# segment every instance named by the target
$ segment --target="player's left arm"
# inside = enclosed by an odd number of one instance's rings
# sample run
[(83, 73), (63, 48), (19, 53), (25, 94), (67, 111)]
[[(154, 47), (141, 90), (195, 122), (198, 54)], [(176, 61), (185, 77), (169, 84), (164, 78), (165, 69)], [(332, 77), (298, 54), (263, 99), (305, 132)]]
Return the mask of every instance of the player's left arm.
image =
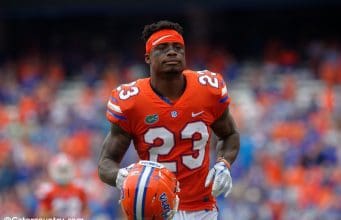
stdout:
[(237, 130), (236, 124), (232, 116), (229, 112), (229, 105), (231, 100), (228, 94), (227, 89), (227, 85), (224, 80), (221, 74), (214, 73), (207, 70), (202, 71), (198, 71), (198, 79), (200, 84), (205, 86), (209, 95), (208, 103), (210, 103), (209, 107), (213, 117), (213, 123), (211, 123), (211, 127), (214, 132), (222, 143), (222, 146), (219, 148), (217, 153), (218, 157), (222, 157), (230, 165), (234, 162), (238, 154), (239, 150), (239, 134)]
[(228, 106), (223, 113), (211, 126), (212, 129), (220, 140), (217, 148), (217, 161), (213, 168), (209, 172), (205, 182), (205, 186), (208, 187), (213, 181), (212, 190), (212, 195), (216, 197), (223, 193), (225, 197), (231, 192), (232, 188), (231, 165), (235, 160), (238, 154), (240, 146), (240, 141), (239, 134), (237, 130), (236, 125), (233, 118), (229, 112)]
[(223, 113), (211, 126), (212, 129), (219, 139), (220, 142), (219, 147), (217, 150), (217, 159), (222, 158), (226, 160), (231, 166), (233, 162), (234, 162), (238, 154), (240, 146), (240, 139), (236, 124), (232, 116), (229, 111), (229, 110), (228, 106), (225, 111)]

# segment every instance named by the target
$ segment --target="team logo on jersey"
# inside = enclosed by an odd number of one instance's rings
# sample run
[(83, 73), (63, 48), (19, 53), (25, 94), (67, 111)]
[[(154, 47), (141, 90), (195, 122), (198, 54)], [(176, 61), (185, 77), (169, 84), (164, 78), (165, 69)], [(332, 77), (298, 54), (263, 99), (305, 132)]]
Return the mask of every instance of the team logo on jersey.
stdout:
[(178, 116), (178, 112), (177, 111), (173, 111), (172, 110), (171, 115), (172, 118), (176, 118)]
[(170, 204), (168, 202), (168, 198), (166, 194), (166, 193), (163, 192), (159, 197), (159, 199), (161, 202), (162, 210), (163, 210), (162, 214), (163, 212), (162, 216), (165, 218), (166, 218), (168, 213), (171, 209), (170, 208)]
[(151, 115), (147, 115), (145, 119), (145, 123), (148, 124), (152, 124), (156, 123), (159, 119), (159, 116), (157, 114), (153, 114)]

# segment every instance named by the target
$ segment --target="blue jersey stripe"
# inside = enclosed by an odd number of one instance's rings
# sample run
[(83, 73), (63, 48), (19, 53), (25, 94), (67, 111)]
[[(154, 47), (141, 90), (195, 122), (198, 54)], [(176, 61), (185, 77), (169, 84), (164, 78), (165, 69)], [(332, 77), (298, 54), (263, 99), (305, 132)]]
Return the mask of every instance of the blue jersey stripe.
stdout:
[(123, 116), (116, 114), (111, 111), (109, 110), (111, 109), (107, 109), (107, 112), (112, 116), (120, 120), (127, 120), (125, 116)]
[(111, 96), (110, 99), (113, 103), (118, 103), (118, 100), (115, 98)]
[(226, 96), (222, 98), (219, 100), (219, 103), (223, 103), (227, 101), (229, 98), (229, 96)]

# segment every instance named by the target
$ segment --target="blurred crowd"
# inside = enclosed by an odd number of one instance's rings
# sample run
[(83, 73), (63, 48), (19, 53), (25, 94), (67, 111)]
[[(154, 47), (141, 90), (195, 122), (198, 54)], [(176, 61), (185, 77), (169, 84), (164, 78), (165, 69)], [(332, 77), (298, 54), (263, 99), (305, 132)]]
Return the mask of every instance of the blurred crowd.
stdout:
[[(201, 45), (187, 47), (188, 67), (195, 70), (207, 69), (223, 74), (232, 98), (231, 111), (237, 121), (241, 137), (241, 147), (239, 156), (232, 167), (233, 185), (233, 193), (226, 199), (218, 198), (220, 219), (252, 220), (339, 219), (341, 215), (341, 50), (339, 43), (323, 41), (309, 41), (301, 50), (287, 48), (279, 41), (274, 40), (267, 43), (262, 56), (252, 60), (237, 60), (232, 53), (218, 46)], [(148, 76), (148, 66), (143, 63), (143, 56), (126, 56), (122, 58), (119, 51), (112, 51), (103, 55), (91, 57), (83, 57), (79, 51), (69, 54), (43, 52), (37, 49), (31, 49), (14, 58), (4, 58), (0, 64), (0, 216), (35, 216), (38, 204), (36, 193), (39, 185), (50, 180), (46, 168), (51, 157), (58, 152), (63, 152), (71, 156), (77, 167), (76, 180), (86, 189), (91, 219), (121, 219), (121, 211), (118, 202), (119, 194), (117, 190), (102, 183), (97, 176), (97, 163), (102, 142), (110, 127), (105, 117), (106, 102), (111, 90), (121, 83)], [(123, 167), (137, 160), (136, 154), (131, 147), (122, 164)]]

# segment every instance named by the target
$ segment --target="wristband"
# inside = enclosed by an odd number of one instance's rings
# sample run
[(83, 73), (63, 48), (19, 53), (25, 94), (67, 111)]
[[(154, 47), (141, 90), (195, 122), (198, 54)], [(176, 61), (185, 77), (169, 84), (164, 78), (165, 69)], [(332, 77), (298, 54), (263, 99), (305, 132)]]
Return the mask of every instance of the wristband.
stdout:
[(222, 157), (218, 157), (217, 160), (217, 162), (223, 162), (229, 170), (231, 170), (231, 166), (229, 162), (224, 158)]

